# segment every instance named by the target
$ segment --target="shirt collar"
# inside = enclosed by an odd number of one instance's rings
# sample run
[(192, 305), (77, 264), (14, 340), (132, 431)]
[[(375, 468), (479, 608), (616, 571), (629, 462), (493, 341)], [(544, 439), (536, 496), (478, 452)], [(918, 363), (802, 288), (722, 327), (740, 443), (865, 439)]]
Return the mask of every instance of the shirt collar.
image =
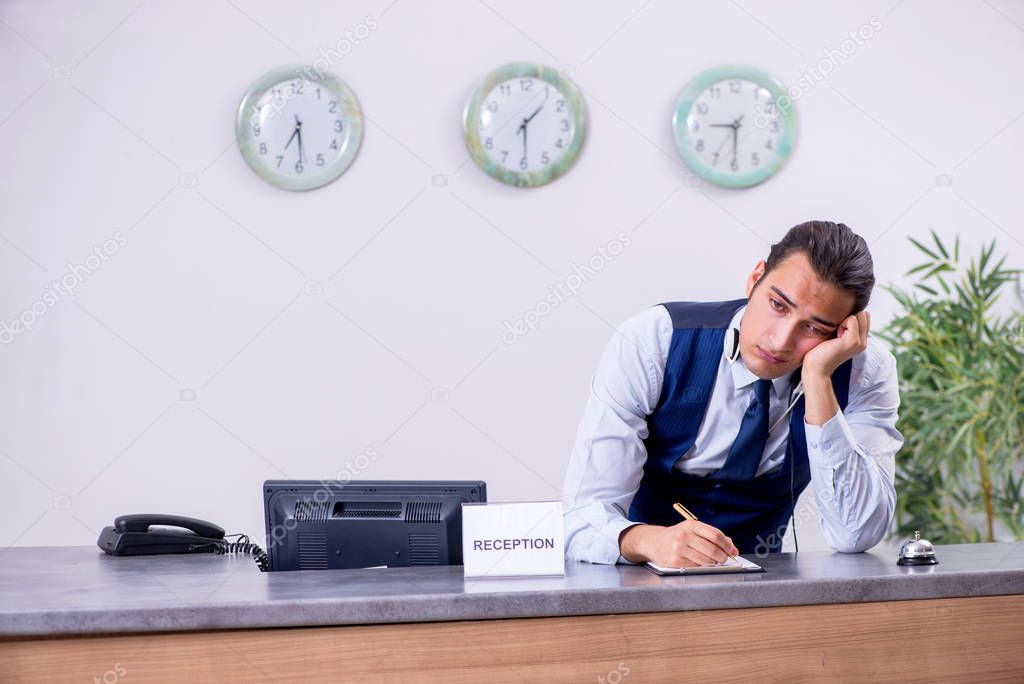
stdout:
[[(735, 388), (741, 389), (756, 382), (759, 378), (747, 368), (741, 354), (737, 360), (729, 365)], [(788, 395), (794, 370), (772, 381), (775, 396), (780, 398)], [(747, 305), (743, 305), (734, 315), (728, 327), (739, 329), (742, 317)], [(724, 349), (722, 358), (725, 358)]]

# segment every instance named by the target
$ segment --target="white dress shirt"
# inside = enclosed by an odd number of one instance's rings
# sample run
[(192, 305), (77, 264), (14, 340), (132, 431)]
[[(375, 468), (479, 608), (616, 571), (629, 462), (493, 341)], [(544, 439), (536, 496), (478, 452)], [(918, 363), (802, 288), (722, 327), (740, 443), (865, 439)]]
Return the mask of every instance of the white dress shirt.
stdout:
[[(626, 561), (619, 554), (618, 537), (623, 530), (636, 523), (625, 518), (640, 483), (647, 455), (643, 441), (648, 435), (647, 418), (658, 404), (673, 330), (670, 314), (663, 306), (656, 306), (623, 323), (610, 341), (596, 371), (568, 466), (563, 494), (568, 559), (610, 564)], [(894, 457), (904, 440), (895, 426), (899, 401), (895, 358), (870, 335), (866, 350), (853, 358), (848, 404), (822, 426), (805, 425), (811, 484), (818, 502), (820, 528), (830, 546), (840, 552), (861, 552), (879, 543), (891, 523), (895, 508)], [(741, 356), (731, 363), (723, 353), (709, 403), (692, 448), (674, 466), (684, 472), (705, 476), (723, 466), (753, 394), (756, 377), (744, 364)], [(769, 405), (770, 434), (756, 475), (782, 467), (789, 433), (789, 416), (779, 422), (791, 401), (791, 374), (774, 380)], [(735, 314), (731, 326), (738, 328), (745, 306)]]

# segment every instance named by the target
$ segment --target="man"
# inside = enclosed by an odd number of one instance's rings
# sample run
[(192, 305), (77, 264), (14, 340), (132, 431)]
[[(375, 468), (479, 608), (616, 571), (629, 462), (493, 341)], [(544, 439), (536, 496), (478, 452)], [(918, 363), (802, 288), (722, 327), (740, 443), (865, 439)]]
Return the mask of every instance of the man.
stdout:
[[(874, 283), (873, 263), (865, 241), (843, 224), (813, 220), (792, 228), (755, 267), (746, 284), (746, 300), (704, 303), (676, 302), (657, 306), (625, 322), (611, 340), (596, 371), (567, 472), (564, 490), (567, 558), (598, 563), (650, 562), (683, 568), (726, 561), (728, 555), (779, 552), (796, 499), (810, 481), (818, 502), (820, 527), (829, 545), (841, 552), (862, 552), (882, 540), (895, 509), (894, 456), (904, 441), (895, 426), (899, 402), (895, 358), (868, 335), (871, 320), (866, 309)], [(700, 520), (683, 520), (671, 506), (679, 501)]]

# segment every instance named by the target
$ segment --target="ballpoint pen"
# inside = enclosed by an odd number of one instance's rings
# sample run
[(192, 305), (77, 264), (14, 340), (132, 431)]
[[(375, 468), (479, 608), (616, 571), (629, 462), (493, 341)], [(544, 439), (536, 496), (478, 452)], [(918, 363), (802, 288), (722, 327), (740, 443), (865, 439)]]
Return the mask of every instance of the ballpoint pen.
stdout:
[[(698, 518), (681, 504), (677, 502), (673, 504), (673, 508), (682, 516), (686, 519), (692, 521), (698, 521)], [(729, 558), (736, 562), (737, 564), (741, 564), (739, 560), (734, 556), (727, 554)]]

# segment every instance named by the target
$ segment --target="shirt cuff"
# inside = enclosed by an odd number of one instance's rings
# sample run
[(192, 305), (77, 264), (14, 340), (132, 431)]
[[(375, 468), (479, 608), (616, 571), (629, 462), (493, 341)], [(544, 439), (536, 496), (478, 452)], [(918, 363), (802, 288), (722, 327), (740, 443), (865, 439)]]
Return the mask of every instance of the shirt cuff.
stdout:
[(614, 557), (609, 557), (607, 561), (610, 564), (636, 564), (629, 561), (624, 558), (619, 551), (619, 537), (624, 530), (640, 523), (626, 519), (617, 519), (606, 524), (600, 533), (605, 539), (613, 540), (615, 550)]
[(851, 429), (842, 411), (837, 409), (836, 414), (821, 426), (805, 423), (804, 427), (809, 456), (818, 466), (835, 468), (845, 463), (849, 456), (849, 452), (856, 449), (856, 442)]

